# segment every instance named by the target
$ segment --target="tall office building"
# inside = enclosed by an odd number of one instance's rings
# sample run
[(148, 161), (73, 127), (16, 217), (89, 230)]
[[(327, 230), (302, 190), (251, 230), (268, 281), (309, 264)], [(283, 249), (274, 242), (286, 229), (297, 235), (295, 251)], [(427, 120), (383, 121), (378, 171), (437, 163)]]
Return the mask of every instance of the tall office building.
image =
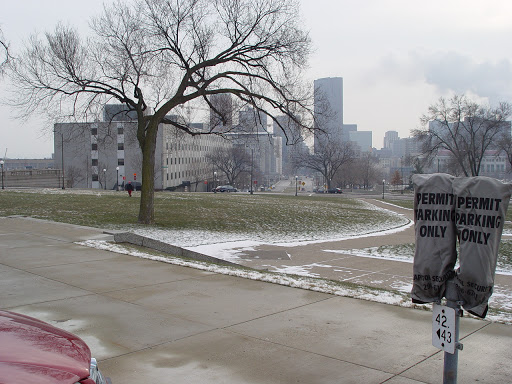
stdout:
[(314, 141), (315, 149), (326, 140), (342, 140), (343, 130), (343, 78), (339, 77), (325, 78), (314, 80), (314, 109), (315, 127), (319, 133), (315, 135)]
[(397, 131), (386, 131), (385, 134), (383, 146), (384, 149), (392, 149), (393, 145), (393, 143), (399, 140), (399, 136)]
[(350, 141), (354, 143), (359, 151), (363, 153), (366, 152), (370, 152), (372, 149), (372, 131), (349, 131), (349, 137)]
[(233, 102), (230, 94), (220, 94), (216, 95), (212, 95), (210, 98), (210, 103), (212, 104), (213, 108), (210, 109), (210, 130), (216, 132), (227, 132), (231, 131), (233, 124)]
[(251, 107), (246, 107), (246, 108), (238, 112), (238, 124), (234, 131), (242, 133), (268, 133), (267, 126), (267, 115), (260, 111), (258, 111)]

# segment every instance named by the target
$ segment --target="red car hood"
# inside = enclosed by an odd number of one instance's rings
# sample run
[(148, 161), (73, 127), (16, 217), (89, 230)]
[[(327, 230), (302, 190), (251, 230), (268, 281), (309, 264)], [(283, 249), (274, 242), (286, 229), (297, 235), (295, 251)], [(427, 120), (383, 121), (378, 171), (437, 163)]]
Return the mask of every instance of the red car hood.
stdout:
[(11, 384), (25, 383), (24, 384), (36, 383), (71, 384), (88, 377), (91, 357), (90, 349), (81, 339), (74, 335), (36, 319), (19, 314), (6, 311), (0, 311), (0, 383)]

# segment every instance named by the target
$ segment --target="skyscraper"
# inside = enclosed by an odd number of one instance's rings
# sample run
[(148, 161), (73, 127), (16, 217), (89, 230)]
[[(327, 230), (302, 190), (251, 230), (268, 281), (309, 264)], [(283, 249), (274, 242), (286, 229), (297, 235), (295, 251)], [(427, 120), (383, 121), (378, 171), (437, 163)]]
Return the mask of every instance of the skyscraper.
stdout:
[(227, 94), (218, 94), (210, 96), (210, 102), (213, 108), (210, 109), (210, 130), (217, 132), (227, 132), (231, 131), (233, 123), (233, 104), (232, 100), (231, 95)]
[(325, 78), (314, 80), (314, 107), (315, 127), (319, 133), (314, 135), (315, 148), (325, 140), (342, 140), (343, 128), (343, 78), (339, 77)]
[(384, 141), (383, 145), (384, 144), (383, 148), (388, 149), (392, 149), (393, 147), (393, 143), (399, 140), (400, 139), (397, 131), (388, 131), (386, 132), (385, 133)]

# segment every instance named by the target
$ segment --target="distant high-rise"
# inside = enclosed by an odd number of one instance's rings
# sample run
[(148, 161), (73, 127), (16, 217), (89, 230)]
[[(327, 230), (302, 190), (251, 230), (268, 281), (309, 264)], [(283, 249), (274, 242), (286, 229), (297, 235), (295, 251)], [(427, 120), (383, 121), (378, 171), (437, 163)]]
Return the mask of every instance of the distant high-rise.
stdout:
[(325, 78), (314, 80), (314, 105), (315, 127), (319, 133), (315, 135), (315, 148), (325, 140), (342, 140), (343, 130), (343, 78), (339, 77)]
[(350, 131), (349, 134), (350, 141), (355, 143), (361, 152), (370, 152), (372, 149), (372, 131)]
[(399, 140), (399, 136), (397, 131), (387, 131), (386, 133), (385, 131), (384, 143), (383, 148), (388, 149), (392, 149), (393, 147), (393, 143)]
[(247, 107), (243, 110), (239, 111), (238, 124), (235, 130), (236, 132), (255, 133), (268, 133), (267, 126), (267, 116), (265, 113), (258, 111), (251, 107)]
[(352, 141), (351, 136), (351, 134), (358, 131), (357, 124), (343, 124), (342, 140), (345, 141)]
[(227, 132), (231, 131), (233, 123), (233, 104), (232, 99), (230, 94), (219, 94), (210, 96), (210, 102), (212, 106), (210, 110), (210, 130), (217, 132)]

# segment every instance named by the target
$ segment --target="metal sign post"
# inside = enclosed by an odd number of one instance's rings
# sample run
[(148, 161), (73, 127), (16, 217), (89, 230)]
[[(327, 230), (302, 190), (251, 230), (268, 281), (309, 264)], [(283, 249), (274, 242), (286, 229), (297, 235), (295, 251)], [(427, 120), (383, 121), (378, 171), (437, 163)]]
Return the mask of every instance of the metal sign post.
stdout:
[[(506, 184), (494, 179), (479, 176), (473, 177), (455, 177), (445, 174), (419, 175), (412, 176), (415, 189), (414, 212), (416, 242), (413, 269), (413, 287), (411, 291), (412, 302), (421, 304), (435, 303), (432, 334), (432, 344), (445, 352), (443, 383), (457, 383), (458, 350), (462, 350), (462, 346), (459, 342), (459, 320), (462, 315), (462, 306), (467, 312), (484, 319), (488, 310), (488, 302), (493, 291), (496, 263), (505, 218), (512, 191), (512, 184)], [(444, 297), (447, 306), (439, 306)], [(459, 266), (454, 267), (458, 258)]]
[[(461, 301), (447, 299), (447, 305), (443, 306), (438, 304), (433, 304), (433, 317), (432, 340), (432, 345), (444, 351), (444, 359), (443, 384), (457, 384), (458, 355), (458, 351), (463, 349), (463, 345), (459, 341), (459, 329), (460, 317), (462, 317)], [(450, 298), (456, 297), (456, 290), (455, 283), (450, 280), (447, 284), (446, 296)]]

